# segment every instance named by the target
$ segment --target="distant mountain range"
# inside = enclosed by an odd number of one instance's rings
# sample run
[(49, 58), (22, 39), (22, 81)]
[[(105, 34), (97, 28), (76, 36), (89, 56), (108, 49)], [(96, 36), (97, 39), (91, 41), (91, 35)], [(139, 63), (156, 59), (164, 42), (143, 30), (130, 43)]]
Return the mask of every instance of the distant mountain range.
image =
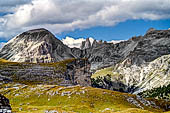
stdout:
[[(170, 83), (169, 76), (170, 72), (168, 66), (169, 66), (168, 61), (169, 56), (163, 56), (170, 54), (170, 30), (161, 30), (149, 29), (144, 36), (133, 37), (126, 41), (123, 41), (119, 43), (114, 44), (101, 41), (97, 41), (95, 40), (91, 43), (87, 37), (86, 41), (82, 41), (81, 48), (71, 48), (64, 44), (59, 40), (51, 33), (47, 30), (42, 28), (40, 29), (36, 29), (25, 32), (17, 36), (11, 40), (7, 43), (5, 45), (0, 51), (0, 58), (15, 62), (45, 63), (55, 62), (73, 58), (76, 59), (86, 58), (90, 64), (90, 71), (95, 74), (91, 76), (96, 79), (95, 80), (99, 77), (107, 76), (107, 72), (101, 75), (100, 72), (104, 71), (103, 68), (107, 68), (111, 69), (111, 82), (107, 83), (101, 79), (101, 82), (106, 85), (99, 86), (96, 84), (101, 84), (100, 82), (98, 83), (95, 82), (95, 87), (99, 87), (116, 90), (114, 89), (122, 90), (128, 92), (136, 92), (141, 89), (145, 90), (154, 87), (158, 87), (163, 85), (167, 85)], [(158, 71), (165, 70), (167, 73), (159, 72), (159, 78), (158, 76)], [(116, 78), (115, 75), (120, 75)], [(158, 64), (158, 67), (154, 66)], [(161, 65), (165, 65), (162, 68)], [(99, 69), (100, 71), (95, 72)]]
[[(61, 99), (64, 95), (71, 95), (79, 90), (72, 87), (75, 85), (86, 86), (87, 90), (82, 87), (82, 94), (76, 93), (76, 95), (84, 95), (83, 91), (91, 90), (98, 92), (103, 92), (105, 90), (95, 89), (96, 88), (100, 88), (129, 93), (138, 94), (144, 97), (164, 98), (169, 99), (169, 94), (167, 88), (169, 88), (170, 80), (170, 30), (156, 30), (151, 27), (144, 36), (133, 37), (126, 41), (122, 41), (119, 43), (109, 43), (105, 41), (95, 41), (91, 42), (89, 38), (83, 41), (80, 48), (71, 48), (64, 44), (51, 33), (44, 28), (27, 31), (15, 37), (4, 45), (4, 46), (0, 51), (0, 81), (1, 85), (8, 84), (2, 88), (0, 91), (4, 95), (11, 99), (16, 99), (18, 95), (11, 91), (11, 87), (15, 89), (17, 84), (20, 84), (16, 87), (28, 88), (26, 93), (21, 93), (23, 90), (19, 90), (22, 96), (30, 92), (34, 84), (38, 92), (40, 87), (44, 87), (41, 92), (46, 92), (51, 93), (56, 93), (54, 90), (54, 85), (65, 86), (61, 88), (75, 89), (73, 91), (61, 93)], [(123, 101), (138, 108), (143, 109), (150, 110), (149, 106), (154, 107), (155, 110), (162, 110), (167, 111), (170, 109), (170, 105), (165, 101), (161, 101), (154, 103), (156, 101), (146, 100), (141, 97), (129, 94), (127, 95), (123, 93), (107, 92), (110, 95), (122, 95), (124, 100)], [(60, 90), (59, 86), (55, 86), (55, 90)], [(165, 102), (165, 106), (161, 106), (161, 102)], [(8, 110), (12, 109), (8, 105), (4, 104), (4, 105), (9, 107)], [(37, 98), (36, 92), (32, 93)], [(13, 101), (16, 106), (21, 106)], [(91, 89), (88, 86), (96, 87)], [(121, 98), (115, 97), (118, 101)], [(105, 98), (103, 93), (101, 98)], [(116, 102), (116, 108), (119, 103)], [(163, 88), (163, 92), (159, 90)], [(126, 106), (122, 102), (121, 105)], [(60, 93), (55, 94), (53, 96), (60, 94)], [(32, 99), (30, 96), (28, 100)], [(6, 90), (10, 90), (7, 93)], [(88, 93), (92, 95), (96, 94)], [(68, 97), (72, 99), (72, 96)], [(161, 94), (162, 92), (165, 96)], [(12, 96), (10, 96), (12, 92)], [(68, 100), (68, 104), (70, 104)]]
[[(60, 61), (71, 58), (81, 58), (89, 56), (90, 55), (85, 54), (85, 51), (88, 49), (92, 49), (102, 44), (106, 44), (108, 42), (102, 42), (102, 40), (98, 41), (97, 41), (92, 38), (87, 38), (86, 40), (82, 39), (76, 43), (75, 44), (79, 44), (75, 47), (79, 47), (77, 48), (74, 47), (74, 41), (74, 39), (70, 38), (63, 39), (62, 41), (58, 40), (54, 35), (47, 30), (43, 28), (40, 29), (36, 29), (28, 31), (25, 32), (18, 35), (5, 44), (3, 48), (0, 51), (0, 56), (1, 58), (6, 59), (10, 61), (21, 62), (44, 63)], [(117, 43), (120, 41), (114, 41), (110, 42), (108, 43), (110, 44)], [(69, 40), (72, 41), (73, 45), (70, 45)], [(67, 47), (70, 46), (74, 48)]]

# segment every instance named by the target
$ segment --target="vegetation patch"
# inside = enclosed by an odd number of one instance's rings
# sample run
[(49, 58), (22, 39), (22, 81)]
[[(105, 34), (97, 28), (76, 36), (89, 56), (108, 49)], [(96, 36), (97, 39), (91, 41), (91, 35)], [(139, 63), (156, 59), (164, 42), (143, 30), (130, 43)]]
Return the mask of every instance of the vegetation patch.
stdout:
[(150, 89), (152, 90), (147, 90), (143, 92), (142, 92), (138, 94), (146, 98), (150, 98), (163, 99), (169, 100), (170, 98), (170, 83), (169, 85), (156, 88)]
[(97, 71), (90, 77), (92, 78), (103, 77), (107, 75), (115, 76), (119, 76), (119, 73), (115, 72), (113, 72), (114, 68), (114, 67), (107, 67), (109, 68), (105, 68)]

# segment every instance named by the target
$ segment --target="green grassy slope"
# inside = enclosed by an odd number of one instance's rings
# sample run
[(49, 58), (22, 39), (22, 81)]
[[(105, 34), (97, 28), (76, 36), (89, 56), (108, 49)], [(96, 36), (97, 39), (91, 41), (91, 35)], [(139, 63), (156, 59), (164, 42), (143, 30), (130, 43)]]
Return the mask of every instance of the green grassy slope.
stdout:
[[(146, 106), (140, 102), (135, 95), (134, 95), (123, 93), (107, 90), (88, 87), (75, 86), (69, 87), (64, 87), (53, 85), (35, 85), (13, 84), (6, 84), (1, 86), (0, 93), (6, 96), (10, 101), (10, 103), (13, 109), (13, 112), (22, 113), (43, 113), (46, 111), (56, 110), (56, 111), (60, 112), (64, 111), (72, 113), (72, 112), (85, 113), (91, 113), (89, 112), (97, 113), (101, 112), (110, 113), (114, 112), (119, 113), (144, 113), (155, 112), (159, 113), (163, 111), (163, 109), (162, 108), (158, 109), (151, 106), (150, 105)], [(130, 99), (137, 103), (138, 107), (131, 101), (126, 100)]]

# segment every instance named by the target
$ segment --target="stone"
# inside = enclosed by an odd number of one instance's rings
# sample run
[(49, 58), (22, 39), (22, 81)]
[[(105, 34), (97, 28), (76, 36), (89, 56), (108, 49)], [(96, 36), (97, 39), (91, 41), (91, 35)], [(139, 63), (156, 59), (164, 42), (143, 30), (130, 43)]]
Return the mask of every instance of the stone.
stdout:
[(12, 113), (12, 110), (8, 99), (4, 96), (0, 94), (0, 113)]

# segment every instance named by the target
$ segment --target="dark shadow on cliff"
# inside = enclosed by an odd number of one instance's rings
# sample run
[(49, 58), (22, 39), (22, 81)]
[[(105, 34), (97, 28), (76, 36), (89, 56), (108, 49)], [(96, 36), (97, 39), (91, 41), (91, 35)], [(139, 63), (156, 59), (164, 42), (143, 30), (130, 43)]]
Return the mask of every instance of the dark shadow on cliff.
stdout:
[(100, 88), (105, 89), (116, 91), (128, 93), (132, 93), (140, 88), (133, 86), (128, 86), (124, 84), (120, 81), (116, 81), (116, 82), (111, 80), (111, 75), (107, 74), (109, 75), (103, 76), (105, 77), (100, 77), (100, 76), (94, 79), (93, 77), (91, 80), (92, 87)]

